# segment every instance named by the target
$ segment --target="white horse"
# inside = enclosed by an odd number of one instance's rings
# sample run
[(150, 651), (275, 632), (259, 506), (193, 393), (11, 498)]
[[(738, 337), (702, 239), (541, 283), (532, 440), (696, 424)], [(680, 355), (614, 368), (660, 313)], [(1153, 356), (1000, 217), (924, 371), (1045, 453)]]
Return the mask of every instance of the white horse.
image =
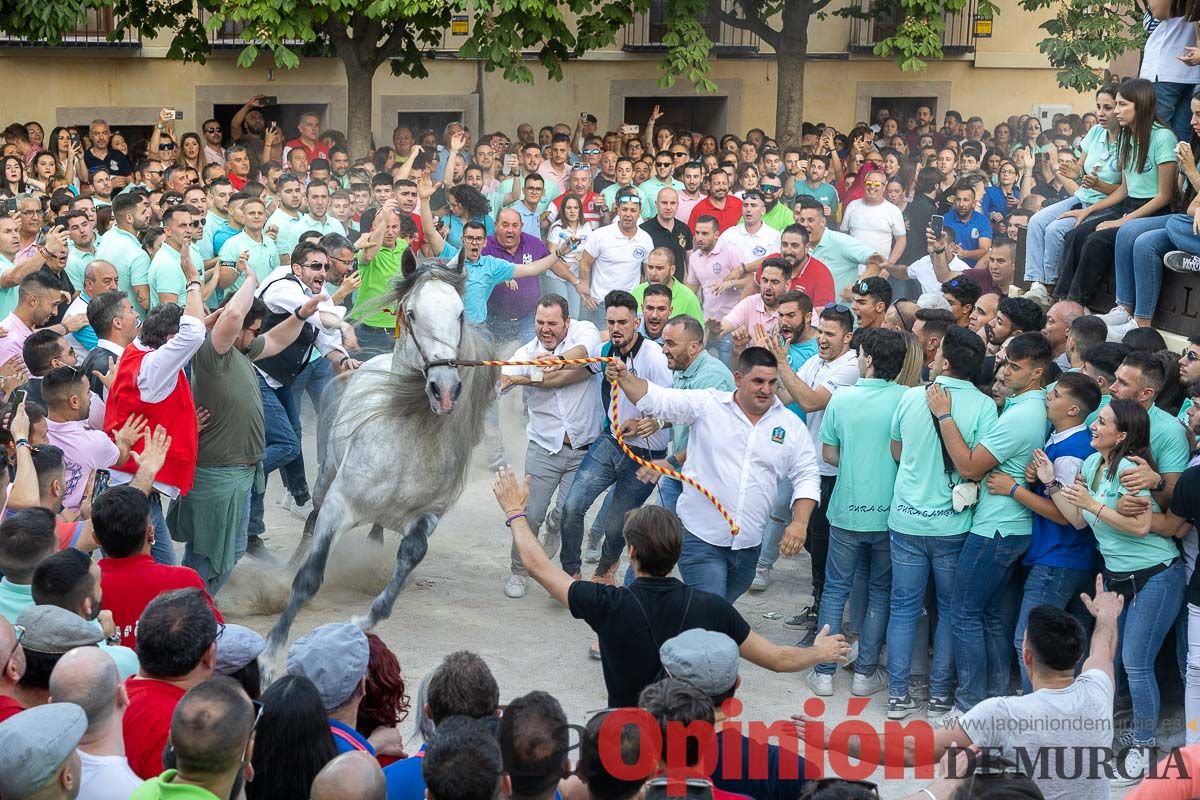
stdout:
[(437, 261), (417, 267), (414, 259), (404, 259), (407, 265), (383, 304), (396, 306), (402, 325), (392, 353), (375, 356), (350, 376), (338, 400), (328, 399), (326, 412), (332, 414), (325, 461), (314, 490), (315, 520), (311, 549), (295, 576), (289, 601), (268, 637), (266, 664), (274, 664), (300, 607), (320, 589), (330, 549), (341, 534), (364, 523), (403, 532), (392, 579), (374, 599), (367, 615), (354, 617), (354, 622), (367, 631), (389, 615), (405, 579), (427, 553), (428, 539), (440, 518), (461, 494), (472, 450), (482, 437), (485, 411), (493, 393), (496, 368), (478, 367), (459, 370), (456, 360), (489, 359), (482, 340), (465, 321), (461, 293), (465, 278), (463, 272)]

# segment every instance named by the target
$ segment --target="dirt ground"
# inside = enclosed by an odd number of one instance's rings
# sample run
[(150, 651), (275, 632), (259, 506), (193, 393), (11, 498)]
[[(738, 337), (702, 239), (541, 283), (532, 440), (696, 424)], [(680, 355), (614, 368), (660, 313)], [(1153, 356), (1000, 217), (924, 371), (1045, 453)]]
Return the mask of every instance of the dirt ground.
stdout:
[[(509, 533), (491, 492), (485, 447), (476, 448), (464, 494), (435, 529), (427, 555), (399, 595), (392, 615), (375, 629), (398, 656), (412, 698), (422, 678), (450, 652), (466, 648), (484, 657), (499, 683), (501, 703), (535, 689), (547, 690), (560, 700), (570, 722), (581, 725), (607, 702), (599, 661), (588, 658), (588, 647), (594, 637), (585, 623), (574, 619), (531, 580), (526, 598), (511, 600), (502, 593), (509, 574)], [(399, 535), (389, 532), (382, 546), (368, 541), (365, 528), (349, 532), (334, 550), (322, 590), (299, 615), (291, 631), (293, 640), (322, 624), (364, 614), (372, 597), (385, 585), (392, 571)], [(277, 477), (272, 479), (267, 496), (267, 547), (281, 560), (277, 567), (264, 569), (260, 562), (244, 559), (216, 600), (226, 618), (267, 633), (286, 598), (293, 572), (285, 566), (300, 537), (303, 523), (278, 504), (284, 495)], [(775, 643), (795, 644), (804, 633), (785, 627), (782, 622), (810, 602), (810, 560), (803, 554), (777, 562), (771, 585), (765, 593), (743, 595), (736, 606), (757, 632)], [(806, 710), (805, 701), (816, 701), (799, 674), (776, 674), (742, 661), (739, 699), (745, 704), (741, 720), (772, 722)], [(506, 458), (519, 470), (523, 463), (526, 438), (516, 393), (505, 399), (502, 418)], [(831, 725), (848, 718), (851, 674), (838, 669), (834, 697), (825, 699), (823, 718)], [(885, 800), (907, 796), (929, 781), (913, 779), (885, 780), (881, 767), (873, 775)], [(310, 483), (315, 476), (315, 428), (310, 408), (305, 401), (304, 449)], [(886, 709), (886, 693), (880, 692), (853, 718), (866, 720), (881, 731)], [(411, 719), (400, 725), (407, 741), (413, 736)]]

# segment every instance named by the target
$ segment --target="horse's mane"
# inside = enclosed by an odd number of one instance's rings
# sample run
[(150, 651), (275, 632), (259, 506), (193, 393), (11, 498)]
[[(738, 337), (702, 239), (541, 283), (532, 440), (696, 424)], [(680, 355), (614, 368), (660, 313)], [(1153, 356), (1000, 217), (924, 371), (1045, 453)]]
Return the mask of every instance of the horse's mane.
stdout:
[[(421, 370), (395, 363), (390, 371), (379, 373), (380, 382), (359, 392), (349, 385), (344, 385), (340, 402), (353, 402), (359, 422), (356, 428), (379, 416), (409, 421), (409, 440), (403, 443), (403, 454), (423, 458), (460, 456), (461, 466), (452, 485), (444, 487), (446, 496), (452, 498), (461, 493), (470, 452), (482, 438), (486, 410), (493, 397), (497, 367), (459, 367), (462, 390), (452, 413), (443, 416), (432, 412), (426, 392), (426, 378)], [(447, 267), (442, 259), (430, 259), (423, 262), (408, 276), (394, 279), (389, 290), (382, 295), (380, 307), (398, 307), (427, 281), (436, 279), (447, 283), (461, 293), (465, 284), (465, 276), (461, 271)], [(457, 355), (463, 360), (489, 360), (495, 357), (491, 345), (471, 324), (463, 324)]]

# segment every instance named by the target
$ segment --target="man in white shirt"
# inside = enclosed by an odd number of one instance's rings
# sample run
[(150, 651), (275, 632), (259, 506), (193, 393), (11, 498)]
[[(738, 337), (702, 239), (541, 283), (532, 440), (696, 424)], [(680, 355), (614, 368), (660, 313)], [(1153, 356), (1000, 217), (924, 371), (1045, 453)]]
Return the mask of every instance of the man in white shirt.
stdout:
[(66, 653), (54, 667), (49, 679), (50, 696), (55, 703), (73, 703), (83, 708), (87, 721), (87, 729), (76, 748), (81, 764), (78, 798), (82, 800), (125, 800), (142, 782), (129, 766), (125, 753), (122, 729), (124, 715), (128, 707), (128, 699), (116, 665), (110, 655), (95, 647), (78, 647)]
[(739, 526), (736, 535), (712, 502), (687, 483), (676, 507), (685, 532), (678, 568), (685, 583), (733, 602), (747, 590), (754, 577), (763, 535), (780, 482), (791, 484), (791, 518), (781, 542), (781, 554), (795, 556), (804, 542), (811, 514), (821, 493), (816, 457), (810, 437), (798, 417), (787, 410), (775, 393), (779, 382), (778, 361), (766, 348), (748, 347), (739, 357), (735, 391), (669, 389), (652, 384), (630, 372), (624, 363), (608, 363), (607, 376), (618, 383), (640, 412), (690, 426), (684, 475), (697, 481), (719, 499)]
[(583, 316), (593, 322), (600, 320), (603, 313), (602, 305), (609, 292), (616, 290), (630, 292), (639, 284), (644, 261), (654, 246), (651, 236), (639, 226), (642, 213), (642, 197), (636, 188), (624, 188), (616, 193), (617, 220), (591, 233), (581, 255), (578, 290), (583, 304)]
[(884, 198), (886, 179), (881, 171), (872, 171), (863, 178), (864, 196), (848, 204), (842, 219), (842, 231), (863, 242), (880, 254), (889, 254), (887, 261), (894, 263), (903, 255), (907, 240), (905, 224), (901, 210)]
[[(946, 249), (950, 257), (948, 263), (940, 259), (936, 266), (931, 255), (927, 255), (905, 267), (895, 264), (888, 265), (887, 269), (890, 276), (898, 278), (909, 278), (919, 281), (923, 293), (941, 293), (942, 284), (970, 268), (969, 264), (958, 257), (955, 231), (948, 227), (944, 227), (940, 238), (935, 240), (927, 230), (928, 248), (931, 252), (935, 249)], [(946, 263), (946, 269), (941, 268), (942, 263)]]
[(758, 189), (749, 189), (742, 195), (743, 219), (740, 224), (728, 228), (722, 232), (718, 240), (718, 246), (731, 246), (740, 256), (743, 264), (750, 265), (746, 269), (747, 273), (758, 267), (756, 263), (771, 254), (780, 252), (781, 231), (763, 222), (763, 218), (766, 212), (765, 196)]
[[(349, 356), (343, 343), (342, 320), (346, 310), (328, 299), (319, 305), (316, 313), (304, 318), (307, 323), (295, 341), (278, 354), (255, 362), (263, 405), (267, 452), (263, 469), (267, 475), (277, 467), (281, 470), (285, 486), (294, 499), (296, 515), (306, 516), (311, 507), (300, 442), (302, 431), (298, 405), (290, 386), (302, 370), (312, 368), (309, 358), (314, 346), (338, 374), (355, 370), (361, 363)], [(329, 255), (318, 245), (305, 242), (295, 246), (288, 265), (277, 267), (264, 279), (256, 294), (267, 306), (269, 313), (263, 323), (263, 332), (299, 311), (313, 296), (322, 293), (330, 265)], [(250, 538), (260, 537), (263, 530), (263, 494), (255, 490), (251, 499)]]
[[(513, 386), (527, 387), (529, 423), (525, 470), (530, 479), (529, 503), (526, 509), (529, 524), (535, 535), (546, 518), (556, 489), (558, 493), (558, 503), (549, 520), (543, 545), (551, 558), (555, 555), (559, 515), (577, 469), (589, 447), (599, 434), (601, 411), (597, 377), (586, 368), (567, 369), (552, 367), (508, 366), (503, 368), (500, 383), (502, 392)], [(545, 358), (584, 358), (601, 347), (599, 332), (591, 322), (571, 319), (565, 297), (548, 293), (539, 299), (535, 312), (536, 338), (516, 350), (510, 360), (524, 361)], [(506, 597), (517, 598), (525, 596), (528, 575), (514, 545), (511, 552), (511, 575), (505, 587)]]
[[(825, 575), (825, 564), (828, 551), (829, 529), (827, 510), (836, 480), (837, 468), (824, 460), (819, 434), (825, 410), (834, 392), (841, 387), (854, 385), (859, 377), (857, 354), (850, 346), (853, 333), (853, 315), (845, 305), (830, 305), (820, 312), (817, 328), (818, 352), (804, 363), (798, 371), (793, 371), (783, 356), (786, 347), (774, 336), (768, 340), (780, 363), (781, 388), (786, 394), (785, 401), (795, 401), (805, 412), (805, 424), (816, 454), (820, 477), (820, 504), (813, 512), (804, 546), (812, 558), (813, 603), (796, 618), (788, 621), (794, 627), (809, 626), (808, 638), (816, 636), (816, 621)], [(775, 511), (776, 520), (786, 519), (786, 485), (781, 488)]]
[[(604, 520), (604, 542), (594, 578), (610, 585), (624, 547), (623, 522), (626, 512), (643, 505), (655, 486), (637, 479), (638, 464), (624, 454), (617, 442), (612, 429), (611, 384), (605, 379), (598, 388), (598, 401), (604, 409), (603, 432), (593, 442), (578, 469), (562, 507), (560, 528), (562, 540), (561, 560), (564, 571), (572, 575), (579, 575), (585, 514), (599, 496), (612, 487)], [(635, 373), (661, 386), (671, 386), (673, 376), (660, 346), (639, 334), (638, 303), (629, 292), (616, 290), (605, 297), (605, 318), (610, 341), (588, 353), (593, 357), (617, 357)], [(618, 415), (625, 442), (635, 454), (647, 460), (664, 459), (671, 432), (662, 429), (657, 419), (643, 417), (631, 399), (621, 391), (618, 395)], [(594, 364), (592, 371), (599, 373), (604, 367)]]

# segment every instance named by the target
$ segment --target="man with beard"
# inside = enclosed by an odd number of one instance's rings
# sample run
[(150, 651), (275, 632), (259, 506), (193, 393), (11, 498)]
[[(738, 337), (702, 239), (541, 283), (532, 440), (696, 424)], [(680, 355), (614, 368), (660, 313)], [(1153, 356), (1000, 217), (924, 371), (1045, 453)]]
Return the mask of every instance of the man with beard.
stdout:
[[(822, 307), (836, 299), (833, 277), (826, 265), (809, 253), (809, 233), (801, 224), (790, 224), (781, 234), (779, 252), (772, 254), (771, 258), (782, 258), (791, 267), (791, 279), (786, 289), (800, 291), (811, 297), (814, 307)], [(732, 283), (746, 275), (751, 265), (744, 264), (726, 278), (726, 283)], [(757, 281), (761, 279), (761, 269), (753, 282), (747, 282), (742, 294), (747, 297), (755, 291)]]
[(719, 230), (726, 231), (738, 225), (743, 215), (743, 204), (742, 200), (730, 194), (730, 176), (722, 170), (716, 170), (710, 176), (710, 195), (695, 205), (689, 218), (689, 226), (694, 233), (697, 223), (701, 217), (710, 216), (717, 220)]
[(264, 96), (259, 95), (252, 98), (237, 111), (230, 123), (230, 132), (232, 140), (243, 147), (255, 157), (257, 163), (263, 163), (274, 160), (283, 160), (283, 136), (276, 123), (272, 122), (269, 129), (261, 110)]
[(167, 520), (176, 540), (185, 542), (183, 564), (196, 570), (205, 583), (209, 594), (215, 596), (247, 548), (250, 495), (258, 465), (264, 458), (266, 445), (263, 402), (253, 362), (279, 354), (297, 338), (322, 299), (320, 293), (307, 299), (297, 310), (260, 337), (268, 309), (265, 303), (254, 296), (259, 284), (256, 272), (246, 269), (243, 285), (224, 303), (224, 309), (192, 360), (196, 404), (210, 411), (210, 421), (200, 433), (193, 490), (171, 503)]
[[(841, 388), (854, 385), (859, 377), (857, 354), (850, 346), (854, 325), (850, 310), (844, 306), (830, 304), (822, 310), (817, 327), (817, 354), (811, 357), (797, 370), (792, 369), (778, 337), (768, 337), (769, 348), (779, 361), (780, 384), (785, 402), (796, 402), (804, 412), (804, 422), (816, 453), (820, 482), (820, 502), (813, 512), (804, 546), (812, 558), (812, 586), (814, 602), (797, 616), (785, 623), (792, 627), (809, 627), (806, 641), (810, 643), (816, 635), (820, 600), (824, 586), (825, 566), (829, 542), (829, 525), (827, 514), (837, 475), (837, 466), (826, 462), (821, 451), (816, 451), (825, 409), (834, 393)], [(782, 488), (773, 510), (773, 521), (786, 520), (786, 498)]]
[[(714, 389), (718, 391), (734, 391), (735, 385), (731, 371), (717, 359), (704, 350), (704, 329), (701, 323), (688, 315), (677, 314), (669, 319), (663, 330), (662, 347), (667, 359), (667, 365), (673, 372), (672, 389)], [(660, 505), (674, 513), (683, 488), (682, 481), (642, 467), (637, 476), (646, 483), (658, 483)], [(671, 425), (672, 436), (667, 458), (654, 462), (659, 466), (678, 471), (686, 460), (688, 429), (687, 425)]]
[(663, 342), (662, 336), (667, 320), (672, 316), (671, 297), (671, 290), (661, 284), (650, 284), (644, 292), (644, 297), (640, 303), (642, 311), (642, 324), (638, 331), (646, 338), (661, 346)]
[(784, 292), (791, 276), (790, 265), (781, 258), (768, 258), (763, 261), (758, 293), (742, 299), (722, 320), (719, 336), (732, 334), (734, 346), (745, 347), (749, 342), (752, 334), (760, 327), (768, 334), (774, 333), (778, 326), (778, 299)]
[(795, 222), (804, 227), (809, 235), (808, 246), (809, 252), (827, 266), (833, 278), (837, 299), (849, 299), (848, 287), (865, 271), (875, 274), (884, 263), (883, 256), (868, 245), (844, 233), (828, 229), (826, 216), (819, 200), (802, 194), (797, 200), (794, 210)]
[[(692, 317), (702, 324), (704, 319), (699, 300), (691, 289), (675, 277), (676, 269), (673, 250), (664, 247), (656, 247), (647, 257), (643, 270), (645, 281), (634, 288), (632, 294), (643, 307), (644, 322), (648, 331), (650, 323), (645, 317), (649, 315), (642, 297), (648, 293), (648, 287), (658, 284), (668, 289), (669, 309), (668, 317), (684, 314)], [(666, 324), (667, 318), (663, 318), (656, 330), (661, 331), (661, 324)]]
[(761, 180), (760, 188), (764, 196), (766, 211), (763, 217), (763, 223), (781, 232), (793, 223), (793, 214), (791, 209), (780, 201), (783, 189), (782, 180), (778, 175), (764, 174)]
[[(544, 544), (548, 556), (553, 557), (557, 550), (558, 524), (563, 504), (580, 463), (600, 432), (601, 401), (593, 372), (586, 369), (541, 368), (511, 366), (503, 368), (500, 383), (502, 393), (512, 386), (527, 387), (529, 418), (525, 470), (531, 481), (527, 519), (535, 536), (547, 518), (556, 489), (559, 501), (550, 517)], [(592, 322), (570, 319), (566, 300), (559, 295), (549, 294), (539, 298), (535, 314), (535, 338), (515, 351), (510, 360), (530, 360), (552, 357), (567, 359), (584, 357), (600, 348), (600, 334)], [(514, 545), (511, 554), (511, 575), (505, 587), (505, 595), (514, 599), (524, 596), (528, 575)]]
[(702, 309), (708, 336), (708, 351), (722, 361), (729, 368), (732, 364), (732, 337), (720, 334), (721, 319), (738, 303), (739, 293), (726, 278), (741, 268), (740, 256), (730, 247), (718, 247), (719, 223), (714, 217), (707, 216), (696, 221), (694, 228), (694, 240), (696, 247), (689, 255), (685, 280), (689, 288), (702, 298)]
[(292, 173), (284, 173), (277, 181), (278, 192), (276, 198), (278, 206), (268, 219), (266, 225), (268, 233), (274, 227), (274, 241), (281, 266), (289, 263), (290, 255), (297, 244), (300, 236), (305, 230), (301, 225), (301, 209), (304, 198), (303, 185), (299, 177)]

